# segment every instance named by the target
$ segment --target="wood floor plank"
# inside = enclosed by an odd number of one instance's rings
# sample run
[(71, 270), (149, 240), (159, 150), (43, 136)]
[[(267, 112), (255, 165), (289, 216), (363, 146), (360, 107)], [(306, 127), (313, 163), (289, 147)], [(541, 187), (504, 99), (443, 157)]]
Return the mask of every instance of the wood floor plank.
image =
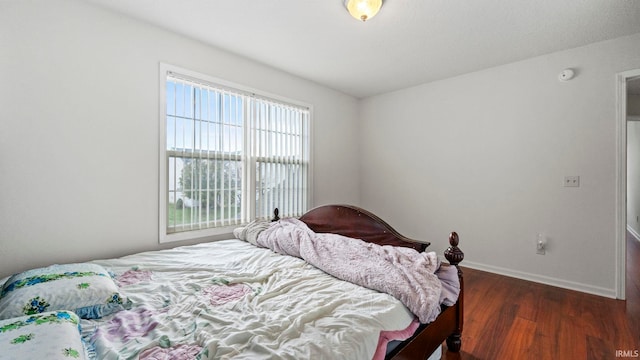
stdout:
[(586, 359), (587, 355), (587, 350), (586, 335), (580, 325), (580, 319), (573, 316), (564, 316), (560, 322), (560, 327), (554, 348), (556, 358), (577, 359)]
[(535, 337), (536, 327), (536, 322), (520, 317), (516, 317), (508, 333), (497, 354), (497, 359), (520, 359), (532, 357), (532, 350), (531, 348)]

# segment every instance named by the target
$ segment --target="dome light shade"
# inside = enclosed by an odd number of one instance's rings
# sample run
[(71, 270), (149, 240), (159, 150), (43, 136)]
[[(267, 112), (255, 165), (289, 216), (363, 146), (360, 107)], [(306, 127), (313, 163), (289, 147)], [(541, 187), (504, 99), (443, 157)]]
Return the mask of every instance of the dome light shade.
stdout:
[(364, 22), (365, 21), (374, 17), (378, 12), (382, 4), (382, 0), (345, 0), (345, 5), (351, 15), (355, 18)]

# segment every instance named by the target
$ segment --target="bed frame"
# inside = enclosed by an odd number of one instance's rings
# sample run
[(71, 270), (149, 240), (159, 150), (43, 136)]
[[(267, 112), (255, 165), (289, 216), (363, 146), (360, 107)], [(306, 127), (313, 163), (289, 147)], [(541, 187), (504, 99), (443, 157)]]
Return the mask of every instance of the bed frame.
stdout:
[[(425, 250), (430, 243), (421, 242), (406, 237), (400, 234), (384, 221), (375, 215), (363, 209), (349, 205), (325, 205), (313, 209), (301, 216), (300, 220), (306, 223), (312, 231), (323, 233), (335, 233), (382, 245), (400, 246), (413, 248), (421, 252)], [(457, 246), (459, 241), (457, 233), (452, 232), (449, 237), (450, 247), (443, 253), (449, 263), (457, 267), (461, 290), (457, 303), (449, 307), (443, 307), (440, 315), (431, 324), (422, 324), (413, 336), (400, 344), (386, 356), (386, 359), (398, 360), (403, 359), (427, 359), (445, 340), (449, 351), (459, 352), (461, 345), (461, 337), (463, 325), (463, 274), (458, 265), (464, 258), (464, 254)], [(280, 218), (276, 209), (274, 219)]]

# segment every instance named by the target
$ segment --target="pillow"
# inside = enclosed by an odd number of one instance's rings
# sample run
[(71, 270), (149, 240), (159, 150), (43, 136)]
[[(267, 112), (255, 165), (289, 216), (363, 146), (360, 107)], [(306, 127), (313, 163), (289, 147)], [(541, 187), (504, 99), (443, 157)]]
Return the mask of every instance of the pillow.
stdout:
[(72, 312), (66, 311), (54, 311), (4, 320), (0, 320), (0, 359), (50, 359), (54, 360), (61, 359), (86, 359), (86, 353), (81, 338), (79, 320), (78, 316)]
[(122, 296), (110, 275), (103, 267), (93, 264), (82, 263), (78, 264), (54, 265), (44, 268), (35, 269), (13, 275), (5, 282), (0, 293), (0, 320), (23, 315), (31, 315), (48, 311), (59, 310), (69, 310), (86, 319), (95, 319), (123, 309), (130, 308), (131, 302)]

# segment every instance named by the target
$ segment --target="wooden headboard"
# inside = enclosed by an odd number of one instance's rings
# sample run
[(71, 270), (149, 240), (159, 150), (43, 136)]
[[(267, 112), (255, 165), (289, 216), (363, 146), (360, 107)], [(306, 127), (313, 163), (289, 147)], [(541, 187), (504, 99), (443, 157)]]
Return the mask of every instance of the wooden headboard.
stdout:
[(424, 251), (430, 243), (426, 242), (422, 242), (405, 237), (399, 233), (383, 220), (368, 211), (355, 206), (347, 205), (325, 205), (313, 209), (302, 215), (299, 219), (308, 225), (311, 230), (320, 233), (334, 233), (349, 237), (360, 239), (365, 241), (382, 245), (389, 245), (407, 247), (413, 248), (420, 252)]

